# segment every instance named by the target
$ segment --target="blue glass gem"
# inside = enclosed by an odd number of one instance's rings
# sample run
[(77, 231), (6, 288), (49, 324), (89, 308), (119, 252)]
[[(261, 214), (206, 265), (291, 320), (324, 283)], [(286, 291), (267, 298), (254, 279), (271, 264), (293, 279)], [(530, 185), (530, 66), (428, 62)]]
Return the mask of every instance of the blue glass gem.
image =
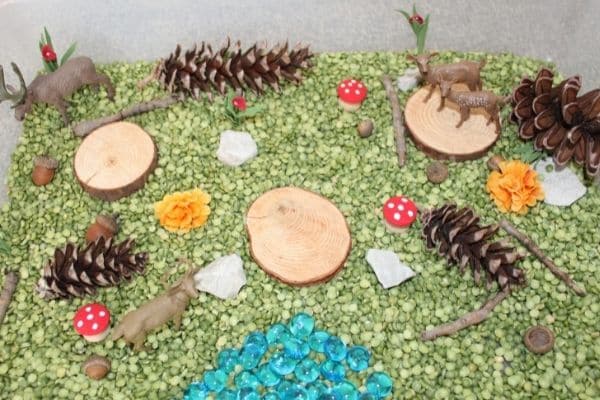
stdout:
[(354, 371), (359, 372), (363, 371), (368, 368), (370, 359), (370, 353), (365, 347), (361, 346), (354, 346), (348, 350), (347, 357), (347, 363), (350, 369)]
[(217, 400), (237, 400), (237, 392), (229, 389), (225, 389), (223, 390), (217, 394), (216, 399)]
[(305, 358), (305, 359), (298, 363), (295, 368), (295, 375), (298, 380), (304, 383), (309, 383), (314, 381), (320, 376), (319, 368), (316, 362), (309, 358)]
[(346, 358), (347, 352), (346, 344), (339, 338), (335, 336), (331, 336), (330, 338), (325, 341), (324, 346), (325, 353), (329, 359), (340, 362)]
[(267, 351), (268, 345), (267, 339), (265, 335), (261, 332), (252, 332), (245, 338), (244, 346), (248, 346), (253, 345), (257, 347), (263, 354)]
[(228, 379), (228, 375), (221, 370), (212, 370), (204, 373), (204, 382), (210, 391), (219, 392), (224, 389)]
[(264, 354), (261, 348), (253, 344), (250, 344), (243, 347), (239, 355), (239, 362), (245, 370), (249, 370), (254, 368), (258, 365)]
[(307, 338), (312, 332), (314, 328), (315, 322), (313, 317), (305, 313), (299, 313), (292, 318), (289, 328), (291, 333), (298, 338)]
[(235, 349), (225, 349), (220, 352), (218, 356), (217, 361), (218, 368), (222, 370), (226, 373), (230, 373), (234, 369), (236, 365), (239, 361), (238, 354), (239, 356), (239, 351)]
[(210, 391), (204, 382), (194, 382), (189, 385), (184, 394), (184, 400), (202, 400), (206, 399)]
[(279, 375), (284, 376), (293, 372), (297, 363), (296, 361), (288, 357), (282, 352), (276, 352), (271, 358), (269, 362), (269, 367), (270, 365), (271, 370)]
[(338, 400), (334, 393), (330, 392), (332, 391), (328, 391), (324, 393), (323, 393), (319, 396), (317, 400)]
[(283, 392), (280, 393), (281, 400), (309, 400), (309, 395), (305, 388), (299, 385), (293, 385)]
[(292, 381), (288, 380), (283, 380), (277, 385), (276, 390), (276, 392), (280, 394), (280, 398), (282, 393), (283, 393), (295, 385)]
[(280, 381), (280, 376), (273, 371), (268, 363), (266, 364), (262, 364), (258, 369), (256, 374), (263, 386), (267, 387), (271, 387), (277, 385)]
[(328, 380), (332, 382), (338, 382), (344, 379), (345, 375), (345, 370), (344, 366), (340, 363), (332, 360), (327, 360), (322, 363), (320, 368), (321, 370), (321, 374)]
[(256, 389), (260, 384), (259, 379), (252, 373), (248, 371), (243, 371), (234, 377), (234, 382), (238, 389), (245, 388), (249, 388)]
[(277, 393), (273, 392), (270, 392), (263, 395), (262, 400), (281, 400), (279, 395)]
[(293, 337), (288, 339), (284, 343), (284, 351), (287, 356), (295, 360), (300, 360), (306, 357), (310, 352), (310, 348), (307, 342), (301, 340)]
[(315, 331), (310, 335), (309, 340), (309, 345), (312, 350), (317, 352), (324, 353), (325, 349), (324, 343), (331, 336), (327, 332), (323, 331)]
[(325, 384), (320, 381), (315, 381), (305, 386), (309, 396), (309, 400), (317, 400), (320, 395), (326, 392), (328, 388)]
[(392, 393), (393, 383), (390, 377), (386, 373), (380, 372), (375, 372), (369, 376), (366, 383), (366, 387), (368, 392), (378, 397), (378, 399), (382, 399)]
[(253, 389), (251, 388), (243, 388), (238, 390), (237, 395), (237, 400), (260, 400), (261, 397), (260, 394)]
[(363, 392), (365, 393), (361, 393), (359, 397), (359, 400), (378, 400), (378, 397), (368, 392)]
[(331, 390), (338, 400), (358, 400), (359, 393), (355, 385), (348, 381), (344, 380), (334, 385)]
[(266, 336), (267, 341), (269, 345), (275, 345), (273, 344), (281, 343), (285, 340), (291, 336), (291, 334), (286, 326), (280, 323), (272, 325), (267, 331)]

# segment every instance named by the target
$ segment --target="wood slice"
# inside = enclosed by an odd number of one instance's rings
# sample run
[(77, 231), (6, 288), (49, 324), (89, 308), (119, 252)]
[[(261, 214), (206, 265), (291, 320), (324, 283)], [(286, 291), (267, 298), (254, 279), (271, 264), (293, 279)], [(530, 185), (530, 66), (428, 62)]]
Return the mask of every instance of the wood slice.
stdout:
[(113, 201), (129, 195), (143, 187), (148, 177), (155, 167), (157, 162), (157, 153), (155, 145), (152, 139), (142, 128), (135, 124), (127, 122), (116, 122), (99, 128), (88, 135), (82, 142), (75, 156), (74, 165), (74, 171), (77, 179), (85, 191), (94, 197), (107, 201)]
[(330, 279), (343, 267), (351, 248), (351, 238), (349, 229), (344, 217), (337, 207), (327, 199), (317, 194), (294, 187), (285, 187), (272, 190), (261, 195), (250, 207), (247, 214), (246, 225), (250, 241), (250, 248), (253, 258), (266, 273), (285, 283), (296, 286), (304, 286), (324, 282)]
[[(441, 99), (439, 88), (437, 88), (431, 98), (427, 102), (423, 102), (430, 90), (429, 85), (419, 90), (408, 99), (405, 109), (405, 123), (411, 137), (417, 148), (433, 158), (457, 161), (477, 159), (485, 155), (499, 137), (494, 123), (487, 125), (488, 115), (483, 108), (472, 109), (470, 118), (464, 122), (460, 128), (456, 128), (456, 124), (460, 121), (460, 114), (458, 106), (447, 99), (443, 110), (437, 112)], [(466, 85), (453, 85), (453, 89), (458, 91), (467, 90)]]

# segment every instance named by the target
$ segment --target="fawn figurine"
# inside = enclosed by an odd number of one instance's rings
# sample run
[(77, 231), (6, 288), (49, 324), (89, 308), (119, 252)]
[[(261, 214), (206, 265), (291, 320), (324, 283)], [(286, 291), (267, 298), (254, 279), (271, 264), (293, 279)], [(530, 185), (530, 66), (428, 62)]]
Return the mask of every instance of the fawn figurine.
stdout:
[[(479, 62), (463, 61), (451, 64), (435, 65), (429, 65), (430, 60), (439, 53), (434, 52), (430, 54), (425, 53), (414, 56), (409, 54), (407, 58), (415, 62), (423, 80), (430, 85), (430, 90), (423, 102), (427, 102), (431, 97), (437, 86), (440, 86), (440, 80), (453, 81), (456, 83), (463, 83), (467, 85), (470, 91), (482, 90), (482, 84), (480, 76), (480, 72), (486, 62), (484, 59)], [(441, 97), (441, 102), (438, 111), (444, 107), (445, 103), (445, 96), (442, 92)]]
[(499, 114), (500, 108), (506, 104), (510, 100), (510, 96), (505, 97), (499, 96), (489, 91), (475, 91), (471, 92), (465, 91), (453, 91), (452, 86), (456, 81), (450, 81), (440, 80), (440, 88), (442, 95), (458, 105), (460, 110), (461, 118), (459, 122), (456, 126), (458, 128), (469, 118), (471, 109), (480, 107), (485, 109), (489, 116), (487, 126), (494, 121), (498, 132), (500, 131), (500, 125)]
[(133, 350), (138, 351), (143, 349), (146, 336), (149, 332), (171, 320), (175, 322), (175, 328), (179, 329), (183, 315), (191, 299), (198, 297), (198, 292), (195, 286), (194, 276), (199, 270), (191, 267), (181, 279), (166, 290), (166, 292), (142, 305), (138, 309), (131, 311), (124, 316), (112, 334), (112, 339), (116, 340), (122, 337), (127, 342), (133, 345)]
[(7, 100), (11, 101), (15, 110), (15, 118), (20, 121), (24, 119), (25, 115), (30, 112), (34, 103), (44, 103), (55, 106), (61, 114), (65, 125), (70, 124), (67, 112), (67, 98), (84, 85), (91, 85), (97, 88), (101, 85), (107, 89), (109, 99), (113, 100), (115, 89), (108, 76), (97, 71), (92, 60), (87, 57), (76, 57), (69, 60), (59, 67), (56, 71), (38, 76), (26, 87), (22, 74), (16, 64), (11, 63), (13, 70), (19, 79), (20, 87), (17, 91), (6, 85), (3, 70), (0, 65), (0, 102)]

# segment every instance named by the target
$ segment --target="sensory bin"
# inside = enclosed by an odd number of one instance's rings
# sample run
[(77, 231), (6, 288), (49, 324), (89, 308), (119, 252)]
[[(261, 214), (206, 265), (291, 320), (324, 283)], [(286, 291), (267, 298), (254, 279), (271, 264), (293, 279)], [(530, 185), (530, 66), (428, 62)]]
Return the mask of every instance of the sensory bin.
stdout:
[[(407, 163), (401, 170), (397, 166), (389, 103), (380, 80), (382, 73), (395, 77), (411, 66), (404, 53), (320, 53), (300, 86), (284, 85), (281, 95), (268, 90), (260, 99), (249, 95), (248, 103), (265, 105), (265, 112), (242, 122), (236, 129), (249, 132), (258, 144), (258, 157), (238, 168), (224, 167), (215, 156), (221, 131), (234, 128), (224, 114), (223, 97), (212, 102), (191, 100), (129, 119), (144, 128), (153, 138), (159, 151), (158, 166), (143, 189), (114, 203), (101, 202), (84, 193), (73, 175), (73, 156), (81, 141), (73, 136), (54, 108), (37, 106), (24, 122), (23, 133), (13, 157), (9, 179), (10, 202), (0, 212), (0, 237), (10, 245), (9, 254), (0, 253), (0, 265), (17, 269), (21, 279), (4, 323), (0, 327), (0, 398), (106, 399), (150, 399), (183, 398), (185, 390), (219, 365), (219, 355), (224, 349), (241, 348), (253, 332), (267, 333), (274, 324), (285, 323), (302, 311), (313, 318), (317, 327), (350, 346), (365, 346), (371, 357), (362, 375), (348, 374), (349, 381), (362, 392), (368, 389), (368, 377), (379, 372), (390, 375), (394, 391), (386, 399), (423, 398), (497, 399), (508, 398), (594, 399), (600, 397), (598, 360), (600, 356), (598, 335), (600, 244), (600, 188), (589, 184), (588, 193), (569, 208), (537, 204), (525, 216), (500, 213), (484, 189), (488, 175), (485, 159), (448, 164), (450, 177), (439, 186), (428, 182), (425, 171), (430, 159), (407, 141)], [(237, 252), (242, 257), (248, 282), (235, 300), (221, 300), (204, 293), (190, 303), (178, 332), (170, 324), (151, 333), (146, 340), (147, 351), (133, 352), (123, 341), (85, 342), (72, 329), (73, 314), (86, 300), (42, 300), (33, 289), (45, 262), (67, 241), (80, 242), (87, 227), (99, 213), (119, 213), (122, 222), (118, 238), (135, 237), (137, 250), (150, 254), (146, 273), (125, 285), (101, 290), (93, 300), (104, 304), (118, 317), (162, 292), (161, 276), (174, 267), (179, 275), (187, 268), (175, 262), (183, 256), (202, 266), (221, 256)], [(381, 204), (393, 195), (406, 194), (419, 204), (434, 207), (449, 201), (474, 208), (486, 224), (506, 218), (531, 236), (549, 257), (587, 288), (588, 296), (578, 297), (529, 254), (521, 263), (528, 282), (496, 308), (487, 321), (451, 336), (424, 343), (419, 337), (423, 330), (452, 320), (480, 306), (493, 292), (475, 284), (470, 273), (460, 274), (435, 253), (425, 249), (418, 220), (404, 236), (387, 233), (381, 218)], [(246, 209), (264, 192), (280, 186), (296, 186), (316, 192), (332, 200), (346, 217), (352, 236), (352, 249), (345, 267), (328, 283), (299, 288), (284, 285), (265, 274), (251, 259), (244, 224)], [(151, 62), (100, 66), (116, 85), (115, 103), (108, 101), (105, 91), (81, 90), (72, 97), (69, 113), (74, 122), (107, 115), (135, 103), (165, 95), (155, 83), (138, 92), (135, 84), (150, 72)], [(186, 234), (169, 233), (156, 222), (153, 205), (168, 193), (198, 188), (211, 195), (211, 214), (206, 225)], [(482, 75), (487, 89), (507, 95), (523, 75), (535, 76), (543, 62), (502, 54), (442, 52), (438, 62), (487, 59)], [(395, 289), (383, 290), (364, 257), (368, 248), (391, 249), (418, 274)], [(337, 104), (336, 87), (342, 78), (359, 77), (369, 88), (368, 98), (356, 113), (344, 113)], [(553, 351), (542, 355), (531, 354), (523, 344), (523, 332), (537, 323), (550, 327), (557, 337)], [(41, 188), (31, 185), (32, 158), (46, 152), (61, 162), (52, 184)], [(520, 142), (506, 108), (502, 111), (502, 135), (491, 152), (509, 159)], [(103, 381), (90, 381), (81, 371), (81, 363), (92, 353), (109, 357), (113, 369)], [(356, 125), (365, 118), (373, 119), (376, 132), (365, 140), (356, 134)], [(399, 95), (403, 105), (409, 93)], [(580, 167), (571, 167), (583, 179)]]

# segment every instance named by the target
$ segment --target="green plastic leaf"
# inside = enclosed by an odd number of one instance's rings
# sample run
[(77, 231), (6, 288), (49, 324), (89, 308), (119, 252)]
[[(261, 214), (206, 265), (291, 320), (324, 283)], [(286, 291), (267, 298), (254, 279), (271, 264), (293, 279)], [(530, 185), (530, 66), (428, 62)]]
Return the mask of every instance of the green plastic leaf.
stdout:
[(74, 52), (76, 48), (76, 43), (77, 42), (71, 44), (71, 45), (60, 59), (60, 65), (62, 65), (71, 57)]
[(44, 27), (44, 33), (46, 41), (46, 43), (53, 47), (52, 41), (49, 33), (46, 27)]
[(264, 111), (264, 106), (260, 105), (256, 105), (258, 106), (249, 107), (244, 111), (239, 113), (242, 117), (247, 118), (255, 116), (259, 114)]
[(406, 12), (402, 10), (397, 10), (395, 11), (399, 12), (405, 16), (408, 21), (410, 19), (410, 15)]

